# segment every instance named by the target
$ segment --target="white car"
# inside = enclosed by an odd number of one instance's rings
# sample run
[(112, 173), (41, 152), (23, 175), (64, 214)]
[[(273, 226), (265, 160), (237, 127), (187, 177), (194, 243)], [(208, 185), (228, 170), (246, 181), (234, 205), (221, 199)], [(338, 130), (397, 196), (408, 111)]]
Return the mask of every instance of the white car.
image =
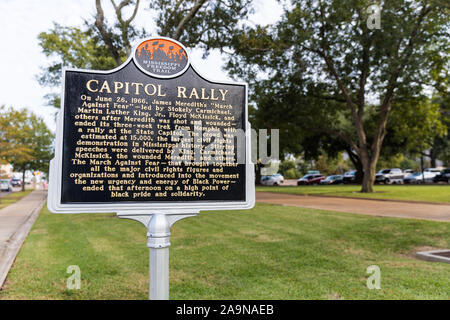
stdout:
[(433, 178), (438, 174), (436, 172), (432, 172), (424, 170), (424, 173), (418, 172), (412, 174), (404, 178), (403, 181), (406, 184), (416, 184), (429, 183), (433, 182)]
[(436, 168), (428, 168), (424, 169), (424, 172), (427, 172), (435, 175), (439, 174), (441, 170)]
[(404, 176), (405, 178), (413, 174), (414, 172), (414, 170), (410, 169), (405, 169), (404, 171), (403, 169)]
[(277, 186), (281, 185), (282, 182), (284, 182), (284, 177), (280, 174), (274, 174), (276, 175), (266, 176), (262, 176), (260, 181), (262, 185), (271, 186)]
[(383, 169), (378, 172), (375, 177), (375, 183), (382, 183), (386, 184), (393, 183), (402, 183), (405, 176), (401, 169), (397, 168), (394, 168), (390, 169)]
[(1, 179), (0, 181), (0, 185), (1, 191), (8, 192), (12, 192), (13, 188), (12, 184), (11, 184), (10, 180), (6, 179)]

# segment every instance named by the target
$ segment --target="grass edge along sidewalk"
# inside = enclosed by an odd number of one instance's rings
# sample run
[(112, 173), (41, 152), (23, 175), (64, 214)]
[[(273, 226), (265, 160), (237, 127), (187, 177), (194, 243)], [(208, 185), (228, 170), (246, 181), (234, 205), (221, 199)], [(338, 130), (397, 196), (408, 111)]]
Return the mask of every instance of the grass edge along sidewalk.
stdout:
[(33, 191), (34, 190), (25, 190), (27, 191), (12, 192), (6, 195), (1, 195), (0, 200), (0, 210), (18, 201)]
[(0, 289), (1, 289), (12, 265), (23, 243), (41, 210), (46, 200), (47, 191), (39, 190), (35, 190), (20, 200), (0, 210)]
[(303, 195), (326, 196), (357, 198), (373, 200), (389, 200), (413, 202), (437, 203), (446, 204), (450, 204), (450, 185), (418, 185), (374, 185), (374, 193), (360, 193), (361, 186), (355, 185), (340, 185), (324, 186), (318, 185), (316, 186), (260, 186), (256, 187), (256, 191), (270, 192)]
[[(181, 221), (173, 227), (170, 266), (170, 299), (450, 299), (450, 264), (421, 261), (414, 258), (413, 253), (424, 248), (450, 248), (450, 224), (417, 220), (373, 217), (303, 208), (258, 204), (254, 209), (246, 211), (228, 211), (201, 213), (198, 217)], [(137, 222), (120, 220), (111, 214), (52, 215), (44, 208), (19, 254), (1, 294), (0, 299), (148, 299), (148, 253), (145, 228)], [(381, 290), (369, 290), (365, 284), (370, 275), (365, 272), (369, 265), (378, 265), (381, 270)], [(75, 264), (81, 269), (81, 290), (69, 290), (66, 285), (68, 277), (67, 267)]]

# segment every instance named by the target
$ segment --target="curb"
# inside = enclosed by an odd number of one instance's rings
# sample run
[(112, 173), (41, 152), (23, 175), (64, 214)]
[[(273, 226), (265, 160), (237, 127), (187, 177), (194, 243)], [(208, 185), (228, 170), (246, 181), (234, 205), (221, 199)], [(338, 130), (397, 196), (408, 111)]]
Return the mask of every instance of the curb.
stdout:
[(304, 197), (312, 197), (335, 198), (345, 199), (364, 200), (379, 201), (390, 202), (394, 202), (405, 203), (416, 204), (439, 205), (443, 205), (450, 206), (450, 203), (435, 202), (417, 201), (410, 200), (388, 199), (378, 199), (374, 198), (358, 197), (351, 197), (335, 195), (313, 194), (299, 194), (283, 192), (260, 191), (255, 191), (258, 192), (262, 192), (276, 194), (281, 194), (297, 196)]
[(418, 258), (426, 261), (437, 262), (441, 262), (450, 264), (450, 259), (449, 257), (441, 256), (437, 255), (437, 254), (445, 252), (449, 252), (448, 248), (443, 250), (438, 250), (426, 251), (418, 252), (414, 255)]

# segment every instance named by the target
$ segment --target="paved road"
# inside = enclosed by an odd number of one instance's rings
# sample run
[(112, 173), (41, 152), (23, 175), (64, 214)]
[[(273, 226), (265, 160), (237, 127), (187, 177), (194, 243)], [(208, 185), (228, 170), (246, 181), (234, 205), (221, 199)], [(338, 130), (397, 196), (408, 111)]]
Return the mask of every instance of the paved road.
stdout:
[(450, 205), (440, 204), (433, 204), (411, 203), (391, 201), (387, 201), (359, 199), (349, 199), (337, 197), (328, 197), (308, 196), (288, 194), (264, 192), (256, 192), (256, 200), (260, 202), (283, 205), (294, 206), (334, 211), (354, 213), (377, 216), (390, 217), (410, 218), (443, 221), (450, 222)]
[(46, 200), (46, 191), (39, 190), (31, 193), (17, 202), (6, 207), (0, 210), (0, 288), (1, 288), (9, 270), (28, 233), (32, 226)]

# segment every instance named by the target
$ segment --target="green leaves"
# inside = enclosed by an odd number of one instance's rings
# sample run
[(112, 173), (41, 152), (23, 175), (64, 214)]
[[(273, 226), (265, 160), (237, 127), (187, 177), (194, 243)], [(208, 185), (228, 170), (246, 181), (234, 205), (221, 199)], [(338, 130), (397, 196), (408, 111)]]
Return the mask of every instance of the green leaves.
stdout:
[(26, 170), (31, 169), (35, 170), (48, 171), (49, 160), (53, 157), (53, 135), (47, 127), (44, 121), (40, 118), (26, 110), (18, 110), (1, 106), (0, 109), (0, 160), (13, 165), (15, 170)]
[(41, 85), (50, 86), (56, 86), (60, 85), (62, 67), (70, 67), (105, 70), (114, 68), (116, 65), (114, 59), (108, 53), (107, 48), (99, 43), (96, 38), (92, 36), (92, 31), (83, 31), (79, 28), (75, 27), (64, 27), (54, 23), (53, 29), (47, 32), (40, 33), (38, 37), (40, 45), (45, 55), (52, 61), (49, 66), (43, 68), (39, 81)]
[[(448, 88), (448, 71), (450, 58), (448, 7), (437, 1), (417, 1), (395, 0), (378, 2), (381, 9), (381, 29), (368, 29), (367, 22), (370, 13), (367, 9), (375, 2), (367, 0), (336, 1), (332, 0), (293, 0), (285, 6), (285, 13), (276, 25), (247, 27), (235, 36), (235, 54), (230, 56), (227, 67), (233, 75), (246, 79), (254, 88), (252, 99), (256, 105), (252, 124), (260, 128), (268, 125), (285, 129), (286, 133), (294, 131), (295, 135), (288, 135), (285, 152), (297, 153), (302, 151), (302, 145), (317, 149), (321, 140), (325, 141), (332, 137), (338, 138), (353, 148), (366, 149), (369, 154), (380, 149), (371, 145), (383, 140), (386, 123), (392, 109), (396, 121), (389, 121), (388, 125), (417, 129), (419, 141), (438, 132), (438, 120), (429, 106), (422, 110), (421, 117), (400, 117), (403, 108), (411, 107), (410, 112), (417, 109), (417, 98), (429, 93), (429, 87), (439, 84), (439, 88)], [(321, 134), (322, 138), (306, 144), (304, 140)], [(404, 135), (404, 131), (387, 129), (391, 134)], [(296, 143), (290, 142), (291, 138), (300, 141)], [(287, 145), (299, 147), (296, 151)]]
[[(115, 13), (115, 17), (111, 18), (105, 16), (102, 6), (103, 1), (95, 0), (96, 12), (94, 20), (87, 20), (84, 27), (64, 27), (57, 24), (50, 30), (39, 35), (39, 44), (50, 61), (49, 65), (43, 67), (38, 79), (41, 85), (54, 88), (60, 86), (62, 67), (71, 67), (102, 70), (113, 69), (126, 60), (130, 53), (133, 42), (137, 39), (146, 37), (150, 32), (138, 29), (134, 22), (137, 13), (144, 5), (140, 5), (140, 1), (121, 0), (119, 4), (111, 0)], [(182, 1), (158, 0), (149, 2), (145, 5), (153, 11), (148, 17), (157, 16), (156, 22), (158, 29), (154, 34), (170, 37), (178, 40), (188, 47), (196, 47), (204, 49), (204, 55), (208, 55), (210, 49), (217, 48), (224, 52), (233, 46), (234, 38), (240, 29), (242, 20), (246, 18), (252, 11), (251, 0), (194, 0)], [(59, 108), (59, 99), (55, 99), (56, 93), (48, 93), (47, 98), (49, 104)], [(124, 12), (128, 14), (124, 19)]]
[[(213, 48), (218, 48), (222, 50), (229, 47), (234, 35), (240, 30), (242, 20), (246, 19), (249, 14), (253, 12), (252, 5), (252, 0), (190, 0), (184, 1), (158, 0), (150, 2), (150, 8), (154, 10), (158, 16), (157, 21), (158, 33), (163, 36), (173, 37), (189, 47), (200, 47), (206, 50)], [(205, 50), (205, 55), (209, 53)]]
[[(43, 52), (49, 59), (49, 65), (41, 67), (41, 74), (37, 77), (40, 85), (54, 88), (61, 86), (62, 67), (66, 67), (90, 69), (105, 70), (111, 69), (117, 66), (113, 57), (108, 51), (107, 47), (103, 44), (94, 36), (91, 29), (85, 30), (75, 27), (64, 27), (55, 23), (53, 29), (39, 34), (38, 39)], [(49, 105), (60, 108), (59, 89), (54, 93), (50, 93), (45, 96)], [(124, 50), (121, 53), (125, 60), (126, 55)]]

